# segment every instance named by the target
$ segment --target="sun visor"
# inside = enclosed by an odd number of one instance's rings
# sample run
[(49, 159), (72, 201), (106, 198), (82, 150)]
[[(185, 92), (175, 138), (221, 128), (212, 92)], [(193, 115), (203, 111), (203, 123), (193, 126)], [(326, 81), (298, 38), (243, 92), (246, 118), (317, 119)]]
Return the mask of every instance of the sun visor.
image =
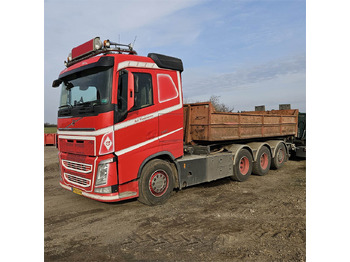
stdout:
[(148, 56), (150, 58), (156, 63), (158, 67), (168, 69), (174, 70), (182, 72), (184, 70), (183, 68), (183, 64), (181, 59), (164, 55), (155, 53), (149, 53)]
[(63, 73), (58, 77), (60, 78), (54, 81), (54, 82), (58, 80), (83, 71), (91, 69), (97, 69), (105, 67), (106, 68), (114, 66), (114, 57), (108, 56), (103, 56), (96, 62), (83, 66), (80, 67)]

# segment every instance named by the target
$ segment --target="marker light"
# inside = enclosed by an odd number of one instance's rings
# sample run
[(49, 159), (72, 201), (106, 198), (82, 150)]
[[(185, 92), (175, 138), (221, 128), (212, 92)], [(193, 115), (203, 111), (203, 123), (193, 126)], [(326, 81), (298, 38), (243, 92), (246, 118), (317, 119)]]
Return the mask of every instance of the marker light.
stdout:
[(72, 53), (70, 52), (67, 58), (67, 62), (68, 62), (72, 61)]
[(108, 40), (104, 40), (104, 47), (109, 48), (110, 46), (110, 41)]

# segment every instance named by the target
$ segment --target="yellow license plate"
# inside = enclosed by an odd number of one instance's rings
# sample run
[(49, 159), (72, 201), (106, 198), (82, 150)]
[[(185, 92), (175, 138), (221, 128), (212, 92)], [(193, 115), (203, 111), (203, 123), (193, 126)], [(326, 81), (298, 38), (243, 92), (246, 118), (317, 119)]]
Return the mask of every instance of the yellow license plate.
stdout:
[(82, 190), (76, 188), (72, 188), (72, 192), (79, 195), (82, 195)]

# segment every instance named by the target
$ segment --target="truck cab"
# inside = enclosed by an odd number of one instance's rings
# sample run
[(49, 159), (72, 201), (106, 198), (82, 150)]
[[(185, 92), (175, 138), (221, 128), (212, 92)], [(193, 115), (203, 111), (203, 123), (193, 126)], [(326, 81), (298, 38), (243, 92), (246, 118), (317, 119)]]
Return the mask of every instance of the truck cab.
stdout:
[[(53, 87), (59, 87), (61, 92), (57, 126), (60, 172), (60, 185), (66, 189), (95, 200), (110, 202), (139, 197), (139, 183), (142, 170), (146, 163), (155, 158), (171, 161), (183, 156), (183, 102), (181, 81), (182, 63), (180, 59), (150, 52), (147, 57), (139, 56), (131, 46), (114, 43), (108, 40), (102, 41), (97, 37), (73, 49), (65, 63), (66, 67), (53, 83)], [(151, 193), (158, 197), (164, 195), (170, 183), (175, 183), (166, 172), (159, 171), (154, 173), (147, 183), (151, 183)]]

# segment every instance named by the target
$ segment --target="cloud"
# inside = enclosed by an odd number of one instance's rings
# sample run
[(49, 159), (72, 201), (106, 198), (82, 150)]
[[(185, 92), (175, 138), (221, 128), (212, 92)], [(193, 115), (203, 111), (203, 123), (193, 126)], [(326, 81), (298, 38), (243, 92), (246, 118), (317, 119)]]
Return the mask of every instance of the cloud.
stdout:
[(64, 68), (63, 62), (72, 48), (96, 36), (118, 42), (120, 38), (122, 43), (131, 43), (137, 35), (136, 45), (138, 53), (142, 55), (147, 55), (147, 51), (175, 43), (190, 44), (197, 38), (200, 32), (199, 27), (199, 23), (189, 17), (184, 16), (178, 13), (182, 10), (192, 7), (202, 2), (198, 0), (186, 1), (188, 0), (164, 1), (157, 0), (143, 1), (139, 0), (121, 1), (114, 1), (99, 3), (89, 0), (84, 1), (80, 0), (70, 1), (65, 0), (59, 1), (50, 1), (46, 0), (44, 5), (45, 9), (45, 22), (44, 26), (45, 30), (45, 43), (44, 47), (45, 55), (44, 61), (45, 65), (44, 85), (45, 101), (45, 122), (56, 122), (59, 99), (59, 90), (51, 88), (52, 82)]
[[(188, 74), (194, 73), (195, 77), (193, 79), (189, 76), (187, 82), (189, 88), (187, 91), (187, 96), (195, 95), (199, 88), (202, 94), (204, 93), (210, 94), (214, 88), (217, 91), (223, 92), (227, 90), (249, 89), (253, 84), (272, 79), (280, 75), (299, 73), (305, 72), (305, 55), (298, 55), (298, 56), (272, 61), (262, 64), (250, 66), (252, 67), (238, 69), (233, 72), (221, 74), (215, 73), (203, 75), (199, 78), (200, 73), (192, 72), (197, 69), (192, 70)], [(209, 72), (208, 68), (204, 69)], [(202, 69), (198, 69), (201, 73)]]
[[(221, 96), (221, 100), (228, 105), (235, 107), (235, 110), (252, 110), (253, 105), (263, 104), (273, 106), (282, 103), (292, 103), (305, 110), (305, 86), (306, 82), (305, 67), (305, 54), (272, 61), (266, 63), (239, 69), (233, 72), (222, 74), (215, 73), (199, 76), (202, 72), (201, 68), (196, 74), (193, 69), (185, 76), (184, 74), (183, 84), (184, 95), (186, 99), (192, 102), (208, 100), (211, 95), (217, 95)], [(194, 73), (193, 79), (190, 73)], [(205, 69), (206, 73), (211, 70)]]
[[(51, 88), (52, 80), (56, 79), (59, 73), (64, 67), (63, 62), (72, 48), (96, 36), (124, 43), (132, 43), (137, 35), (135, 48), (139, 55), (146, 56), (150, 51), (179, 57), (183, 60), (185, 69), (183, 73), (184, 95), (189, 98), (207, 97), (217, 93), (227, 100), (236, 101), (240, 94), (245, 94), (239, 99), (244, 100), (261, 92), (260, 96), (275, 97), (270, 91), (272, 86), (282, 85), (291, 87), (287, 81), (300, 84), (304, 87), (295, 90), (303, 99), (305, 91), (305, 56), (305, 21), (304, 13), (305, 9), (304, 1), (286, 1), (282, 3), (278, 1), (227, 1), (179, 0), (173, 1), (153, 0), (143, 1), (139, 0), (99, 2), (88, 0), (45, 0), (45, 9), (45, 122), (56, 122), (59, 99), (59, 90)], [(281, 95), (287, 93), (287, 88), (280, 88)], [(248, 92), (255, 92), (252, 96)]]

